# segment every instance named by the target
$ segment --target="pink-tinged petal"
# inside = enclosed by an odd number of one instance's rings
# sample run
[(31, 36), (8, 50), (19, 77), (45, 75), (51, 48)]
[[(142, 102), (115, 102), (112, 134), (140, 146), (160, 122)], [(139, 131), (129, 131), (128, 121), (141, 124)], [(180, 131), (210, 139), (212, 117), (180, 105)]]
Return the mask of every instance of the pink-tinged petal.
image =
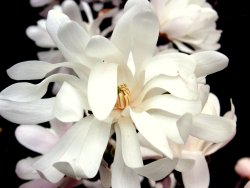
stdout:
[[(98, 172), (105, 149), (106, 149), (109, 137), (110, 136), (111, 122), (106, 123), (99, 121), (95, 119), (91, 124), (85, 139), (79, 133), (77, 139), (84, 139), (84, 143), (79, 143), (79, 140), (76, 144), (81, 144), (78, 149), (79, 149), (78, 155), (75, 157), (70, 157), (68, 160), (68, 156), (63, 156), (60, 160), (53, 165), (59, 170), (69, 176), (77, 179), (84, 178), (93, 178), (96, 174)], [(75, 152), (76, 147), (71, 150), (68, 150), (70, 156), (72, 152)], [(80, 125), (83, 126), (85, 125)]]
[(30, 158), (32, 157), (28, 157), (26, 158), (21, 160), (20, 159), (16, 165), (16, 167), (15, 171), (18, 177), (25, 180), (37, 179), (39, 178), (39, 174), (36, 172), (34, 168), (32, 168), (32, 164), (37, 161), (40, 157)]
[(228, 61), (228, 59), (225, 55), (219, 52), (213, 51), (204, 51), (202, 52), (198, 52), (191, 55), (197, 63), (196, 70), (195, 68), (195, 73), (197, 77), (206, 76), (213, 73), (220, 71), (226, 67), (227, 67), (229, 59)]
[(235, 166), (235, 170), (240, 176), (245, 177), (249, 177), (250, 175), (250, 158), (246, 157), (243, 158), (239, 159), (241, 160), (238, 160)]
[(55, 102), (55, 98), (50, 98), (48, 99), (43, 99), (37, 100), (30, 102), (18, 102), (0, 99), (0, 115), (6, 119), (14, 123), (21, 124), (37, 124), (41, 123), (46, 122), (54, 118), (53, 109)]
[(112, 180), (111, 178), (112, 183), (112, 187), (126, 188), (131, 187), (136, 188), (140, 188), (140, 181), (139, 177), (131, 168), (127, 167), (123, 159), (122, 152), (123, 147), (122, 149), (121, 133), (119, 128), (117, 127), (115, 127), (116, 133), (116, 147), (114, 161), (111, 166), (112, 176)]
[(58, 39), (62, 44), (64, 48), (60, 49), (67, 60), (74, 63), (79, 63), (84, 65), (89, 68), (93, 66), (93, 62), (86, 58), (84, 51), (86, 46), (90, 39), (90, 37), (87, 31), (81, 27), (78, 23), (71, 21), (73, 22), (70, 22), (66, 23), (59, 28), (57, 33)]
[(59, 139), (57, 135), (53, 134), (49, 129), (38, 125), (21, 125), (19, 126), (18, 126), (15, 132), (15, 135), (17, 139), (22, 145), (31, 150), (40, 153), (45, 153), (49, 151), (56, 143), (58, 140)]
[(200, 100), (187, 100), (175, 97), (169, 94), (163, 94), (165, 95), (160, 95), (149, 98), (144, 101), (139, 105), (138, 110), (141, 110), (146, 111), (152, 109), (158, 109), (172, 113), (178, 115), (182, 115), (188, 112), (194, 114), (200, 113), (201, 111), (202, 105)]
[(244, 188), (250, 188), (250, 181), (248, 181), (246, 185), (245, 184)]
[(80, 79), (75, 76), (63, 74), (55, 74), (53, 75), (48, 77), (38, 84), (33, 84), (26, 82), (21, 82), (13, 84), (1, 91), (1, 94), (5, 99), (12, 100), (20, 102), (26, 102), (33, 101), (39, 99), (43, 97), (47, 91), (47, 90), (49, 83), (53, 82), (57, 82), (62, 83), (65, 81), (79, 89), (79, 91), (84, 93), (84, 87), (82, 88), (83, 83)]
[(121, 136), (121, 141), (122, 153), (123, 159), (126, 165), (127, 166), (131, 168), (140, 167), (143, 165), (142, 157), (141, 155), (139, 142), (137, 136), (136, 129), (133, 124), (130, 120), (125, 118), (121, 118), (118, 122), (119, 127)]
[(113, 43), (108, 39), (99, 35), (95, 35), (97, 36), (93, 36), (89, 41), (84, 52), (85, 52), (87, 56), (100, 59), (98, 60), (107, 62), (120, 64), (120, 63), (124, 61), (121, 53)]
[(153, 125), (157, 125), (157, 119), (156, 119), (152, 116), (146, 112), (138, 113), (131, 110), (130, 109), (130, 114), (134, 122), (136, 127), (145, 139), (159, 152), (169, 157), (170, 158), (174, 157), (173, 156), (172, 152), (168, 144), (167, 136), (166, 135), (162, 129)]
[(194, 166), (189, 170), (182, 173), (183, 182), (185, 186), (185, 188), (207, 188), (209, 185), (210, 176), (209, 175), (209, 171), (206, 160), (203, 154), (198, 152), (197, 153), (184, 151), (186, 152), (183, 152), (183, 157), (184, 155), (187, 159), (188, 158), (195, 160)]
[(50, 122), (51, 129), (60, 137), (65, 134), (68, 129), (74, 125), (72, 123), (68, 123), (62, 122), (57, 119), (52, 119)]
[(21, 188), (58, 188), (59, 185), (60, 187), (60, 183), (56, 183), (56, 184), (49, 182), (43, 179), (35, 179), (37, 180), (33, 180), (25, 183), (18, 187)]
[(110, 113), (113, 109), (115, 105), (117, 97), (117, 70), (118, 66), (117, 64), (109, 63), (102, 62), (95, 65), (89, 76), (88, 89), (88, 99), (90, 107), (93, 112), (93, 113), (97, 119), (102, 120), (106, 118)]
[(56, 99), (54, 110), (55, 117), (61, 121), (66, 122), (75, 122), (80, 120), (83, 116), (84, 109), (87, 109), (88, 105), (85, 97), (75, 88), (66, 82), (64, 82), (59, 91), (57, 94)]
[(35, 42), (37, 46), (47, 48), (55, 47), (55, 43), (54, 42), (50, 37), (47, 31), (42, 28), (41, 28), (38, 26), (29, 26), (26, 30), (26, 35)]
[(80, 24), (82, 24), (82, 18), (81, 13), (79, 7), (74, 1), (70, 0), (67, 0), (62, 3), (62, 11), (68, 16), (69, 16), (70, 19), (75, 21), (79, 23)]
[(101, 181), (99, 180), (95, 181), (91, 181), (87, 180), (83, 179), (85, 180), (82, 180), (82, 183), (85, 187), (90, 188), (102, 188), (103, 187)]

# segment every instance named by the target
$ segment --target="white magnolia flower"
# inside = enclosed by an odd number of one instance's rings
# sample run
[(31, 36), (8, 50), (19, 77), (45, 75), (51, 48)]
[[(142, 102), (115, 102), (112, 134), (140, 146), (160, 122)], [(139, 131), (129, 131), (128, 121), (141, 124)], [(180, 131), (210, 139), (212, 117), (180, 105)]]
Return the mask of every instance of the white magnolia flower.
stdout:
[(161, 35), (165, 37), (176, 45), (181, 51), (191, 53), (195, 50), (216, 50), (220, 48), (218, 41), (221, 35), (221, 31), (216, 29), (216, 22), (218, 18), (217, 12), (204, 0), (195, 0), (197, 1), (189, 0), (151, 0), (151, 2), (159, 19), (160, 23), (160, 31)]
[[(54, 147), (33, 164), (34, 168), (38, 170), (42, 177), (52, 182), (58, 182), (65, 175), (78, 179), (94, 177), (98, 171), (110, 136), (115, 130), (116, 136), (116, 147), (114, 161), (111, 166), (112, 174), (111, 187), (140, 187), (140, 182), (138, 174), (153, 180), (160, 180), (170, 173), (174, 168), (185, 170), (191, 160), (178, 160), (168, 142), (183, 144), (190, 135), (216, 143), (224, 142), (232, 133), (234, 126), (233, 122), (216, 116), (208, 119), (217, 123), (216, 127), (212, 124), (206, 124), (207, 117), (199, 115), (205, 103), (208, 92), (208, 87), (200, 82), (201, 78), (227, 67), (228, 59), (222, 53), (210, 51), (197, 53), (190, 55), (174, 52), (154, 55), (159, 32), (159, 23), (149, 4), (146, 0), (129, 0), (125, 6), (123, 15), (117, 23), (110, 40), (99, 35), (92, 36), (79, 24), (71, 20), (64, 14), (53, 10), (49, 12), (47, 23), (47, 29), (50, 35), (68, 62), (55, 64), (29, 61), (18, 64), (7, 71), (11, 78), (20, 80), (39, 79), (44, 77), (51, 71), (59, 67), (68, 67), (73, 69), (77, 75), (53, 74), (37, 85), (21, 82), (10, 86), (2, 91), (0, 95), (0, 112), (3, 117), (17, 123), (21, 122), (28, 124), (45, 122), (55, 117), (63, 122), (76, 122), (64, 135)], [(161, 154), (163, 158), (146, 165), (143, 164), (137, 130), (151, 148)], [(63, 84), (56, 97), (40, 99), (45, 95), (49, 82), (59, 82)], [(91, 110), (94, 114), (83, 118), (83, 110)], [(193, 122), (186, 127), (185, 122), (191, 119), (186, 113), (194, 115)]]

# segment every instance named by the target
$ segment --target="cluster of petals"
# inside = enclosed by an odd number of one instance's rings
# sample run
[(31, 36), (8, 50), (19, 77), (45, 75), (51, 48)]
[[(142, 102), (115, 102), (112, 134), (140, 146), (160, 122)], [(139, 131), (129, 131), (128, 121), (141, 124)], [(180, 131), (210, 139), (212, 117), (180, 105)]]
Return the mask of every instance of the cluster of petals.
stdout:
[[(156, 44), (160, 30), (158, 19), (150, 3), (146, 0), (128, 0), (124, 8), (124, 12), (116, 24), (110, 39), (91, 32), (76, 20), (58, 10), (50, 10), (46, 22), (46, 28), (53, 42), (65, 58), (65, 62), (53, 63), (42, 61), (28, 61), (19, 63), (8, 69), (8, 75), (15, 80), (43, 80), (37, 84), (21, 82), (9, 86), (0, 93), (0, 112), (1, 116), (15, 123), (29, 126), (58, 119), (60, 122), (73, 124), (52, 145), (49, 149), (43, 152), (37, 151), (43, 154), (31, 162), (31, 167), (40, 177), (49, 182), (56, 183), (63, 181), (65, 175), (77, 180), (92, 178), (99, 172), (103, 187), (140, 187), (140, 176), (146, 177), (154, 181), (161, 180), (171, 173), (174, 169), (184, 173), (190, 169), (197, 170), (196, 164), (199, 164), (205, 160), (204, 156), (218, 149), (231, 139), (235, 132), (235, 120), (233, 108), (229, 116), (222, 117), (206, 109), (210, 99), (209, 88), (205, 81), (205, 76), (224, 69), (228, 63), (228, 58), (219, 52), (211, 51), (196, 52), (191, 55), (167, 50), (158, 52)], [(103, 155), (110, 139), (115, 133), (116, 139), (114, 159), (110, 168), (113, 176), (107, 176), (108, 166), (102, 165), (104, 162)], [(144, 156), (142, 150), (142, 146), (158, 154), (161, 158), (148, 164), (143, 163)], [(45, 98), (50, 83), (58, 83), (62, 85), (55, 97)], [(197, 151), (189, 150), (189, 143), (195, 141), (199, 139), (208, 146)], [(74, 74), (50, 73), (61, 67), (73, 70)], [(194, 173), (183, 175), (187, 188), (191, 180), (184, 178)], [(19, 135), (19, 140), (25, 140)]]
[(218, 18), (217, 12), (211, 7), (211, 5), (204, 0), (150, 0), (153, 6), (160, 22), (160, 30), (161, 34), (165, 34), (168, 40), (174, 43), (180, 50), (184, 52), (191, 53), (197, 50), (218, 50), (220, 47), (219, 41), (221, 34), (221, 30), (216, 29), (216, 22)]

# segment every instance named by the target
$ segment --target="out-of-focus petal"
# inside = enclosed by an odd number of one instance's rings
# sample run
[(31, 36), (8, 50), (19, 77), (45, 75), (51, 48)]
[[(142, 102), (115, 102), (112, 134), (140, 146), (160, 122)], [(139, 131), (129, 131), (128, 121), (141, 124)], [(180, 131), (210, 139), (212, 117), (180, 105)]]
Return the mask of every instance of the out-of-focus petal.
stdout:
[(235, 170), (240, 176), (245, 177), (249, 177), (250, 175), (250, 158), (244, 157), (245, 158), (240, 158), (242, 159), (238, 160), (235, 166)]
[(21, 125), (19, 126), (18, 126), (15, 132), (15, 135), (17, 139), (22, 145), (31, 150), (40, 153), (45, 153), (49, 151), (56, 143), (58, 140), (58, 136), (52, 133), (51, 132), (48, 128), (45, 128), (41, 126), (37, 125)]
[(40, 158), (41, 157), (30, 158), (32, 157), (28, 157), (26, 158), (21, 160), (20, 159), (16, 165), (16, 167), (15, 171), (18, 177), (25, 180), (37, 179), (40, 178), (38, 173), (36, 172), (34, 168), (32, 168), (32, 164)]

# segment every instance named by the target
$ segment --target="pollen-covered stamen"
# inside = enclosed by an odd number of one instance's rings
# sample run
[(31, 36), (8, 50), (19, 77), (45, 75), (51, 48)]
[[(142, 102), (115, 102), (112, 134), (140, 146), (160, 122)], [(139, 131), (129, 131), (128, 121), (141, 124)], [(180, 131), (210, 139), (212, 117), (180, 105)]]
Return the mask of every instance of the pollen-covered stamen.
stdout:
[(126, 84), (121, 84), (123, 85), (119, 85), (118, 88), (118, 93), (117, 100), (115, 105), (115, 109), (121, 109), (121, 110), (125, 108), (129, 105), (131, 99), (130, 96), (130, 92)]

